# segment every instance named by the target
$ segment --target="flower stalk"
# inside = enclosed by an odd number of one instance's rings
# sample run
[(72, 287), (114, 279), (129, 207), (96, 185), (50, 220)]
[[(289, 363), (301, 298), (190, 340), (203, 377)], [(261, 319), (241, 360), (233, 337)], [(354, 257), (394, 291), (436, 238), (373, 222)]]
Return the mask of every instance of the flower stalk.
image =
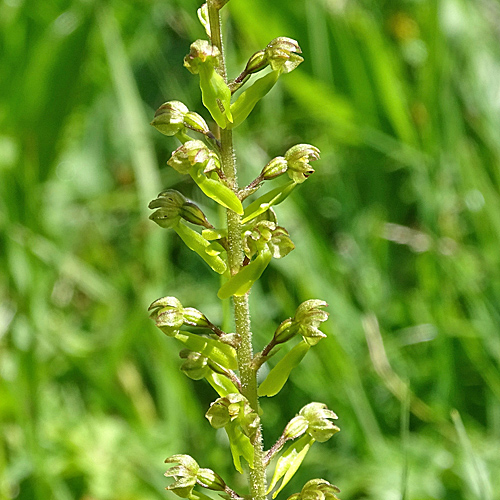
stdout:
[[(214, 470), (203, 468), (189, 455), (173, 455), (165, 463), (178, 463), (165, 474), (175, 480), (166, 488), (182, 498), (193, 500), (208, 500), (207, 496), (194, 489), (199, 487), (222, 492), (234, 499), (265, 500), (274, 489), (273, 498), (284, 488), (296, 471), (313, 443), (326, 441), (339, 429), (329, 421), (337, 416), (321, 403), (310, 403), (289, 423), (273, 447), (265, 453), (259, 397), (272, 397), (280, 391), (290, 374), (310, 349), (326, 336), (319, 328), (328, 315), (322, 310), (327, 304), (323, 300), (311, 299), (300, 304), (292, 318), (283, 321), (262, 351), (254, 355), (249, 305), (249, 292), (274, 258), (283, 258), (295, 247), (287, 230), (279, 225), (273, 207), (281, 203), (314, 172), (309, 162), (319, 159), (319, 149), (309, 144), (299, 144), (288, 149), (284, 155), (270, 160), (253, 182), (243, 188), (239, 187), (236, 157), (233, 145), (233, 129), (245, 120), (257, 104), (275, 85), (280, 76), (293, 70), (302, 62), (301, 49), (295, 40), (280, 36), (252, 55), (244, 69), (236, 79), (228, 81), (219, 10), (230, 0), (209, 0), (197, 12), (210, 40), (195, 40), (183, 65), (199, 78), (202, 101), (216, 125), (217, 130), (211, 130), (202, 116), (192, 112), (180, 101), (169, 101), (160, 106), (151, 124), (165, 135), (176, 137), (181, 143), (167, 163), (181, 175), (189, 175), (207, 198), (225, 208), (226, 226), (219, 229), (209, 222), (200, 208), (175, 190), (167, 189), (149, 204), (155, 211), (150, 218), (161, 227), (174, 230), (190, 250), (196, 252), (224, 281), (217, 294), (220, 300), (232, 298), (235, 333), (226, 333), (195, 308), (183, 306), (177, 298), (169, 296), (156, 300), (150, 305), (151, 317), (163, 333), (183, 343), (181, 371), (194, 380), (205, 379), (220, 396), (209, 408), (205, 416), (215, 429), (224, 428), (228, 436), (233, 463), (239, 473), (247, 471), (249, 495), (241, 495), (230, 488)], [(261, 366), (277, 353), (277, 347), (295, 338), (301, 339), (271, 370), (263, 382), (257, 383), (257, 373)], [(245, 208), (242, 203), (266, 183), (286, 173), (291, 180), (255, 199)], [(337, 488), (323, 480), (314, 480), (297, 498), (314, 488), (330, 492)], [(266, 485), (266, 470), (272, 459), (281, 452), (270, 485)], [(255, 74), (268, 66), (272, 71), (255, 80)], [(246, 88), (235, 98), (234, 91), (241, 87)], [(191, 137), (199, 133), (205, 141)]]

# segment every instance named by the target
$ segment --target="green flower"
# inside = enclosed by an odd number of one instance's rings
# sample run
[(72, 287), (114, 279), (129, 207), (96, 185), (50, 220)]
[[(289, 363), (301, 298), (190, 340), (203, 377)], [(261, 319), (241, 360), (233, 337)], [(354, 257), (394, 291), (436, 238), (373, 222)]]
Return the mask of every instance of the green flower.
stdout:
[(270, 65), (273, 70), (279, 70), (283, 73), (288, 73), (295, 69), (303, 60), (303, 58), (297, 54), (303, 53), (297, 41), (286, 37), (278, 37), (270, 42), (265, 49), (265, 54)]
[(160, 226), (164, 228), (168, 228), (175, 227), (179, 222), (181, 218), (193, 224), (199, 225), (208, 228), (212, 227), (199, 207), (195, 204), (184, 197), (179, 191), (171, 190), (166, 190), (159, 194), (157, 198), (149, 203), (148, 208), (157, 210), (151, 214), (149, 218), (155, 222)]
[(180, 464), (171, 468), (164, 474), (167, 477), (174, 477), (174, 482), (165, 488), (170, 491), (171, 491), (181, 498), (189, 498), (192, 493), (193, 489), (197, 482), (197, 476), (199, 469), (198, 463), (189, 455), (178, 454), (170, 457), (165, 460), (165, 463), (176, 463)]
[(329, 420), (333, 419), (336, 420), (338, 417), (333, 411), (329, 410), (325, 404), (313, 402), (305, 406), (300, 410), (299, 415), (305, 419), (308, 422), (307, 433), (318, 442), (324, 442), (328, 440), (336, 433), (340, 431), (339, 427), (338, 427)]
[(172, 153), (171, 157), (166, 163), (181, 174), (189, 174), (192, 167), (196, 165), (202, 167), (204, 172), (209, 172), (215, 170), (220, 170), (220, 160), (216, 153), (208, 148), (205, 143), (199, 140), (190, 140), (179, 147)]
[(328, 305), (325, 301), (316, 299), (310, 299), (299, 305), (293, 318), (289, 318), (283, 321), (275, 331), (273, 339), (274, 344), (284, 343), (299, 333), (309, 345), (314, 345), (327, 336), (319, 330), (320, 324), (328, 319), (328, 313), (320, 309)]
[(340, 489), (336, 486), (323, 479), (314, 479), (307, 482), (302, 489), (300, 493), (296, 493), (290, 496), (287, 500), (339, 500), (335, 493), (340, 493)]
[(320, 158), (320, 152), (318, 148), (308, 144), (298, 144), (289, 149), (284, 156), (288, 166), (287, 172), (291, 179), (298, 183), (304, 182), (314, 171), (309, 162), (317, 160)]

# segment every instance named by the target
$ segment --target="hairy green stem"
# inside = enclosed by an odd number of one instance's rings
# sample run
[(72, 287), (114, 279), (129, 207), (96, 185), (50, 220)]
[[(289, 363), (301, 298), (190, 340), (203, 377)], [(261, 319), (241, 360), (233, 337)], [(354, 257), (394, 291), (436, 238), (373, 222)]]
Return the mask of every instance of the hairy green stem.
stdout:
[[(236, 333), (241, 337), (241, 343), (237, 353), (243, 395), (247, 398), (252, 408), (259, 414), (256, 371), (252, 365), (253, 357), (252, 338), (249, 309), (248, 294), (240, 297), (234, 297), (234, 316)], [(231, 274), (236, 274), (242, 266), (243, 260), (243, 247), (240, 216), (231, 210), (227, 210), (228, 244), (228, 261)], [(262, 432), (259, 427), (254, 444), (254, 468), (249, 470), (249, 478), (251, 495), (253, 500), (265, 500), (266, 484)], [(233, 146), (232, 131), (227, 129), (220, 129), (220, 153), (223, 172), (229, 185), (238, 194), (237, 168)], [(220, 18), (219, 11), (214, 0), (208, 0), (208, 7), (212, 44), (218, 47), (222, 55), (219, 72), (227, 82), (225, 59), (222, 40)]]

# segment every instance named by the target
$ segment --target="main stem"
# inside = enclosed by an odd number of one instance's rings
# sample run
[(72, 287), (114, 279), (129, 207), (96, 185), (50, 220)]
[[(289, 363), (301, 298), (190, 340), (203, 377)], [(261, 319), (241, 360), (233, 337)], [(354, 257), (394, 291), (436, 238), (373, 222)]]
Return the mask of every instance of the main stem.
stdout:
[[(239, 368), (243, 394), (248, 400), (252, 408), (259, 414), (259, 404), (257, 388), (256, 370), (252, 367), (253, 354), (248, 297), (248, 293), (243, 296), (233, 296), (235, 328), (241, 339), (241, 343), (237, 351)], [(231, 210), (227, 210), (228, 244), (228, 261), (231, 274), (236, 274), (241, 267), (243, 260), (243, 247), (240, 216)], [(252, 500), (265, 500), (266, 482), (264, 460), (262, 432), (259, 427), (254, 444), (254, 468), (249, 470), (249, 480)], [(237, 170), (233, 145), (232, 131), (228, 129), (220, 129), (220, 150), (222, 169), (227, 180), (234, 192), (238, 192)], [(212, 44), (218, 47), (222, 55), (221, 64), (218, 70), (227, 83), (227, 79), (224, 50), (222, 40), (220, 16), (213, 0), (208, 0), (208, 9)]]

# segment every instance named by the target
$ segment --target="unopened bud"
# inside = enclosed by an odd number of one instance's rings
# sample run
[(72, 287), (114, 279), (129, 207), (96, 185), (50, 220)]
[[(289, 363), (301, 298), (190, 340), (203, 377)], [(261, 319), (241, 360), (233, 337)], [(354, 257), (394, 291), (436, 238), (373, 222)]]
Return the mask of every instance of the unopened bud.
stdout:
[(199, 485), (205, 488), (216, 491), (225, 491), (226, 485), (222, 478), (216, 473), (212, 470), (207, 468), (200, 468), (197, 475), (197, 481)]
[(192, 202), (186, 201), (182, 207), (180, 211), (180, 216), (185, 220), (193, 224), (198, 225), (204, 227), (211, 227), (211, 226), (202, 210), (198, 206)]
[(197, 132), (201, 133), (205, 135), (210, 134), (210, 130), (207, 124), (201, 115), (195, 112), (190, 111), (184, 115), (184, 119), (183, 123), (185, 127)]
[(183, 373), (190, 378), (194, 380), (200, 380), (210, 373), (210, 369), (208, 365), (208, 359), (204, 356), (199, 353), (194, 352), (187, 350), (182, 350), (179, 355), (185, 359), (180, 368)]
[(203, 313), (196, 309), (191, 307), (187, 307), (183, 309), (184, 323), (187, 325), (198, 327), (206, 327), (204, 328), (210, 327), (211, 323), (210, 322)]
[(302, 415), (298, 415), (292, 419), (287, 425), (283, 433), (283, 436), (286, 441), (300, 437), (301, 435), (305, 433), (308, 427), (308, 422)]
[(285, 342), (289, 340), (295, 336), (298, 332), (298, 328), (292, 319), (293, 318), (288, 318), (281, 323), (276, 330), (274, 334), (274, 340), (276, 344), (280, 344)]
[(170, 101), (161, 105), (157, 110), (151, 123), (158, 131), (167, 136), (172, 136), (179, 132), (184, 126), (184, 120), (185, 114), (189, 112), (189, 110), (181, 101)]
[(178, 298), (172, 297), (164, 297), (155, 301), (150, 305), (148, 310), (151, 311), (150, 317), (155, 320), (156, 326), (160, 328), (164, 333), (170, 336), (175, 336), (179, 329), (184, 324), (183, 307)]
[(185, 206), (188, 201), (181, 193), (175, 190), (166, 190), (160, 193), (156, 199), (151, 201), (148, 206), (151, 209), (159, 209), (151, 214), (149, 218), (165, 229), (175, 226), (183, 215), (183, 211)]
[(272, 159), (263, 169), (261, 175), (264, 180), (268, 180), (273, 179), (281, 175), (287, 171), (288, 167), (287, 162), (284, 157), (279, 156)]
[(251, 56), (247, 63), (244, 72), (246, 74), (251, 74), (257, 72), (266, 67), (269, 63), (266, 54), (266, 50), (260, 50)]

